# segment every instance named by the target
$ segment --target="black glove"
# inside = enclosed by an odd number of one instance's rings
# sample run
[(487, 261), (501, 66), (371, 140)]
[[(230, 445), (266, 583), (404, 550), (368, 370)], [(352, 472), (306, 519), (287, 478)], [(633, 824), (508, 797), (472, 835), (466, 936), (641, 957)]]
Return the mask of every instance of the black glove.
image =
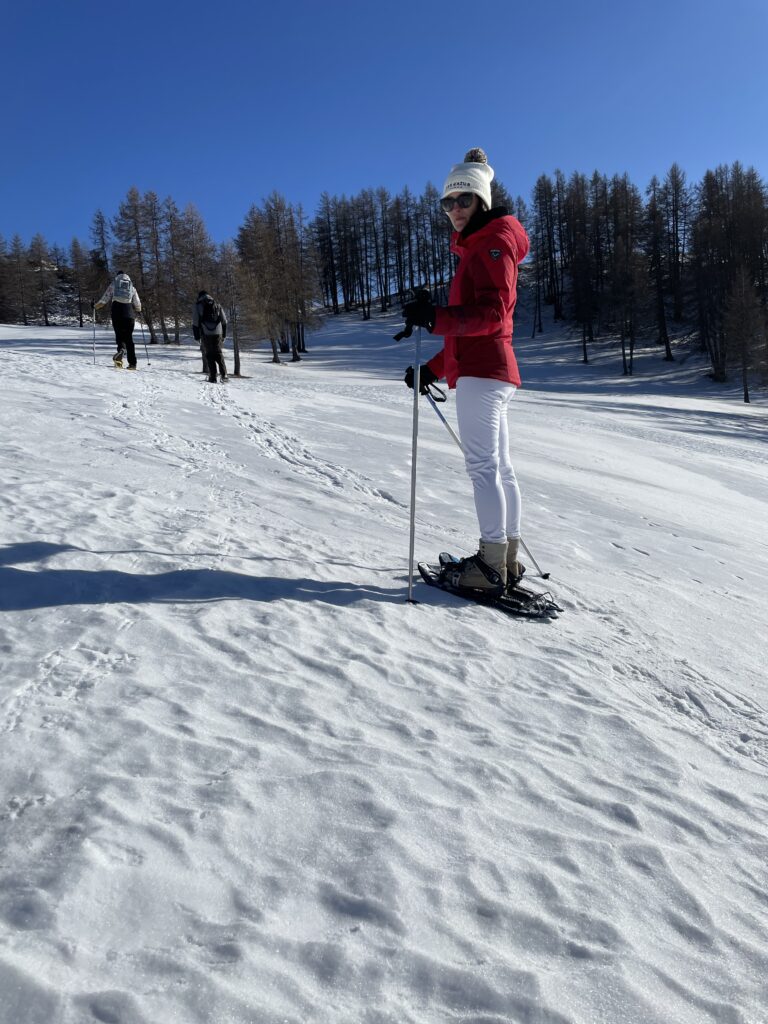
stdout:
[(222, 340), (226, 339), (227, 333), (227, 327), (225, 324), (222, 328)]
[(95, 308), (95, 300), (91, 299), (90, 302), (90, 306), (93, 311)]
[(417, 293), (416, 299), (405, 304), (402, 309), (402, 315), (408, 325), (423, 327), (432, 333), (435, 325), (436, 309), (427, 291), (422, 290)]
[[(438, 378), (427, 364), (421, 364), (420, 369), (420, 384), (419, 388), (420, 394), (425, 395), (429, 393), (429, 386), (437, 382)], [(405, 372), (404, 381), (410, 390), (414, 388), (414, 378), (415, 372), (413, 366), (409, 366)]]
[(196, 341), (200, 341), (200, 328), (196, 326), (193, 326), (193, 336)]

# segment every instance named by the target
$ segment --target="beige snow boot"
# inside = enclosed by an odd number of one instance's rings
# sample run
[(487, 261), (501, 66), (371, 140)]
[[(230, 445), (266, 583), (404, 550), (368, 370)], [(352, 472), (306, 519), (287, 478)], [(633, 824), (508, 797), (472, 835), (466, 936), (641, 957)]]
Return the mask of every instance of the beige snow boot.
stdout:
[(487, 542), (480, 539), (478, 553), (462, 560), (450, 569), (449, 579), (453, 586), (484, 591), (491, 595), (500, 595), (506, 586), (507, 572), (507, 542)]
[(508, 586), (514, 585), (522, 576), (525, 571), (525, 567), (518, 559), (518, 555), (520, 543), (520, 537), (508, 538), (507, 543), (506, 565), (507, 579)]

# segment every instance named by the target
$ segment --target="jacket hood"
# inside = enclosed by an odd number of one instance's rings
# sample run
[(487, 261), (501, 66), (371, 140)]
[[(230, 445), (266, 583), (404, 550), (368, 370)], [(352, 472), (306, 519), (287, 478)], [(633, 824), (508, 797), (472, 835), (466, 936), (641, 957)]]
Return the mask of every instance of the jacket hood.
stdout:
[(509, 214), (507, 208), (503, 206), (499, 206), (489, 210), (478, 209), (472, 217), (461, 233), (461, 237), (465, 239), (491, 222)]
[(462, 233), (452, 233), (451, 250), (459, 255), (485, 239), (492, 238), (504, 239), (512, 245), (518, 260), (522, 260), (529, 251), (528, 237), (522, 224), (502, 206), (489, 211), (479, 211), (471, 220)]

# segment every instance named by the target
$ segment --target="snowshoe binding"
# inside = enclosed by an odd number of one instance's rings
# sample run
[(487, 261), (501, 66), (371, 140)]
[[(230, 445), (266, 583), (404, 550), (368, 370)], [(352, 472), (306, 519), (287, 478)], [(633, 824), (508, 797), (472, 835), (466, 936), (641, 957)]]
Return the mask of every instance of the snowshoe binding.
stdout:
[(520, 585), (519, 579), (513, 580), (500, 592), (456, 586), (454, 581), (457, 575), (457, 568), (464, 562), (449, 553), (442, 552), (437, 565), (424, 562), (418, 563), (419, 572), (425, 583), (460, 597), (493, 607), (512, 616), (535, 618), (553, 618), (563, 611), (549, 592), (541, 593)]

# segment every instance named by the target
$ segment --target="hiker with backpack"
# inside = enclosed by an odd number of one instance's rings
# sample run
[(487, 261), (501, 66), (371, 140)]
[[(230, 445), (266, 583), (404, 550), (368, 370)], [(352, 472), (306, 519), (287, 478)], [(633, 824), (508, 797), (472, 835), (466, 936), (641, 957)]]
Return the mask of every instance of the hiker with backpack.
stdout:
[(193, 334), (195, 339), (201, 342), (204, 370), (208, 371), (208, 381), (214, 384), (217, 380), (217, 366), (223, 383), (228, 377), (223, 355), (223, 342), (226, 337), (227, 323), (223, 308), (206, 290), (200, 290), (193, 313)]
[(137, 364), (133, 335), (136, 313), (140, 313), (142, 308), (138, 294), (128, 274), (119, 271), (102, 296), (94, 305), (94, 309), (100, 309), (110, 303), (112, 324), (114, 329), (117, 351), (112, 358), (116, 367), (122, 368), (124, 359), (127, 354), (128, 370), (136, 370)]

